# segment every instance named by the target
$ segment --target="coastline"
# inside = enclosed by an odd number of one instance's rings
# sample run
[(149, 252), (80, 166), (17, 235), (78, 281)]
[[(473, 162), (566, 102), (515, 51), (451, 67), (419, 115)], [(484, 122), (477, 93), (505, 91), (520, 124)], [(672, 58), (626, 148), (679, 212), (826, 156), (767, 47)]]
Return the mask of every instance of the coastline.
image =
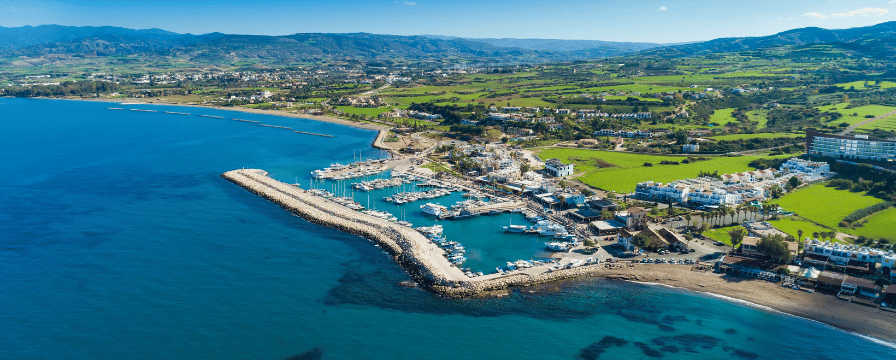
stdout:
[(778, 284), (702, 271), (693, 271), (690, 266), (675, 265), (637, 264), (589, 265), (547, 272), (534, 268), (503, 275), (497, 274), (469, 278), (448, 262), (440, 249), (416, 231), (378, 218), (356, 212), (325, 199), (307, 194), (302, 190), (268, 177), (265, 171), (257, 169), (232, 170), (221, 175), (225, 179), (304, 218), (310, 222), (364, 237), (380, 245), (391, 254), (394, 260), (422, 287), (436, 294), (450, 298), (504, 296), (509, 288), (531, 286), (584, 277), (592, 277), (673, 287), (768, 311), (783, 313), (821, 323), (880, 342), (892, 347), (896, 346), (896, 311), (881, 310), (861, 304), (848, 302), (831, 295), (798, 291), (782, 287)]
[[(796, 291), (762, 281), (723, 276), (719, 274), (690, 271), (690, 267), (676, 265), (636, 264), (633, 268), (628, 266), (609, 269), (592, 266), (572, 269), (577, 271), (555, 272), (553, 276), (537, 278), (527, 274), (518, 274), (488, 281), (479, 281), (481, 286), (471, 288), (454, 281), (426, 286), (432, 292), (448, 297), (492, 296), (505, 291), (510, 287), (523, 287), (560, 280), (573, 280), (577, 277), (588, 276), (617, 281), (626, 281), (652, 285), (660, 285), (685, 290), (731, 302), (815, 321), (892, 347), (896, 346), (896, 312), (882, 310), (841, 300), (831, 295)], [(219, 107), (143, 101), (140, 103), (204, 108), (270, 115), (275, 115), (326, 122), (380, 131), (374, 146), (386, 131), (384, 127), (364, 124), (328, 117), (250, 109)], [(410, 261), (402, 265), (421, 286), (427, 279), (422, 273), (413, 273)], [(89, 99), (47, 98), (45, 99), (94, 101), (122, 103), (111, 99)], [(397, 262), (402, 263), (401, 251), (392, 252)], [(383, 247), (390, 251), (398, 248)], [(369, 238), (366, 234), (356, 234)]]
[(803, 292), (782, 287), (778, 284), (710, 272), (691, 271), (690, 267), (677, 265), (637, 264), (634, 268), (624, 267), (593, 272), (593, 276), (609, 280), (627, 281), (649, 285), (659, 285), (690, 291), (730, 302), (797, 317), (827, 325), (896, 348), (896, 311), (880, 310), (874, 307), (846, 301), (829, 294)]
[(275, 110), (263, 110), (238, 107), (223, 107), (206, 105), (190, 104), (154, 100), (150, 99), (129, 98), (124, 100), (103, 98), (90, 98), (86, 99), (80, 98), (52, 97), (32, 97), (36, 99), (67, 100), (78, 101), (86, 101), (116, 103), (118, 104), (127, 103), (138, 103), (150, 105), (161, 105), (178, 106), (219, 110), (247, 113), (279, 116), (323, 122), (331, 123), (369, 130), (377, 130), (381, 131), (391, 129), (388, 126), (370, 123), (351, 121), (329, 116), (297, 113)]

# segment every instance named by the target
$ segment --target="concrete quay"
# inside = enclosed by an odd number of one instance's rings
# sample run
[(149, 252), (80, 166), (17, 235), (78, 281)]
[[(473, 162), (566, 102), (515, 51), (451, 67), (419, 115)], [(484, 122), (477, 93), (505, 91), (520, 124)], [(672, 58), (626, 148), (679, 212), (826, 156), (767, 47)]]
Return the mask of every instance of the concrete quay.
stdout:
[(414, 280), (424, 288), (443, 296), (456, 298), (477, 296), (515, 286), (529, 286), (541, 283), (581, 276), (602, 268), (602, 265), (590, 265), (552, 271), (546, 266), (535, 267), (502, 274), (494, 274), (470, 278), (444, 258), (444, 251), (417, 231), (385, 220), (355, 211), (327, 199), (312, 195), (296, 187), (268, 177), (267, 172), (257, 169), (242, 169), (227, 172), (221, 175), (225, 179), (294, 213), (313, 223), (329, 227), (370, 239), (389, 252), (395, 261), (407, 271)]

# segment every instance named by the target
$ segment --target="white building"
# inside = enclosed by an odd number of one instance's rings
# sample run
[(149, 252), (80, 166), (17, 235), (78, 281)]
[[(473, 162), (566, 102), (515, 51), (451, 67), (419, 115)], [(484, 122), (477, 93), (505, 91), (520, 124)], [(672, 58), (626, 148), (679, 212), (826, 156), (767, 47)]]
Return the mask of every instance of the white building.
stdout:
[(811, 181), (823, 178), (830, 174), (830, 167), (828, 163), (824, 162), (814, 162), (796, 158), (791, 158), (780, 167), (781, 171), (787, 173), (802, 173), (806, 174), (806, 181)]
[(896, 261), (896, 256), (892, 252), (886, 253), (880, 250), (854, 245), (848, 245), (836, 243), (822, 242), (816, 239), (807, 238), (805, 245), (805, 254), (804, 261), (808, 263), (813, 263), (823, 265), (834, 265), (854, 268), (855, 269), (864, 269), (873, 272), (878, 264), (884, 265), (885, 258), (891, 269)]
[(545, 171), (556, 177), (568, 176), (573, 174), (574, 168), (574, 164), (565, 164), (561, 162), (557, 159), (550, 159), (545, 162)]
[(682, 146), (682, 151), (685, 152), (698, 152), (700, 147), (699, 144), (685, 144), (683, 145)]
[(645, 200), (652, 200), (663, 201), (671, 199), (676, 202), (686, 202), (690, 191), (689, 187), (674, 183), (666, 184), (649, 181), (637, 184), (636, 187), (635, 194), (637, 198)]
[(706, 205), (720, 205), (737, 204), (743, 200), (740, 195), (729, 193), (728, 191), (721, 189), (713, 189), (711, 190), (707, 190), (691, 192), (688, 195), (688, 200), (691, 202)]
[(825, 134), (811, 131), (807, 131), (808, 154), (813, 155), (819, 155), (829, 157), (852, 159), (862, 159), (880, 161), (896, 161), (896, 141), (888, 141), (870, 140), (865, 136), (858, 135), (854, 137), (850, 137)]

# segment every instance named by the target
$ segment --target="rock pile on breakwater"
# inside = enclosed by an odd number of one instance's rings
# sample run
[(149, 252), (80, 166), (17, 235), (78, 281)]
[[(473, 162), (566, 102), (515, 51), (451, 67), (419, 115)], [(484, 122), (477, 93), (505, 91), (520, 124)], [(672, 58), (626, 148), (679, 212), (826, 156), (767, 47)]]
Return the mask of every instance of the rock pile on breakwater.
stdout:
[(394, 260), (402, 266), (421, 286), (441, 295), (449, 297), (468, 297), (516, 286), (526, 286), (581, 276), (600, 268), (599, 264), (534, 274), (524, 273), (515, 273), (506, 275), (469, 278), (459, 269), (453, 266), (442, 254), (442, 250), (435, 246), (423, 235), (409, 228), (375, 217), (358, 212), (323, 198), (315, 196), (291, 185), (269, 178), (266, 171), (255, 169), (243, 169), (230, 171), (221, 175), (223, 178), (238, 185), (255, 194), (275, 203), (313, 223), (329, 227), (370, 239), (378, 244), (392, 255)]

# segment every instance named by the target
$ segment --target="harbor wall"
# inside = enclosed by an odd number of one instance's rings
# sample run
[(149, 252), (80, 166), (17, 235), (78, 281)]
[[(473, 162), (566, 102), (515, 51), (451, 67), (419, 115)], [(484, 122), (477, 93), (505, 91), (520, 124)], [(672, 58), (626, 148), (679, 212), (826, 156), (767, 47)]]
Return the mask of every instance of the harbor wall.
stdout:
[(331, 201), (308, 193), (301, 189), (268, 177), (267, 172), (257, 169), (242, 169), (227, 172), (221, 175), (225, 179), (302, 217), (311, 222), (370, 239), (386, 250), (401, 267), (405, 269), (414, 280), (424, 288), (447, 297), (471, 297), (516, 286), (527, 286), (580, 276), (599, 269), (601, 265), (592, 265), (554, 271), (530, 269), (526, 272), (518, 272), (505, 275), (493, 275), (471, 278), (455, 267), (443, 256), (443, 251), (417, 231), (385, 220), (355, 211)]

